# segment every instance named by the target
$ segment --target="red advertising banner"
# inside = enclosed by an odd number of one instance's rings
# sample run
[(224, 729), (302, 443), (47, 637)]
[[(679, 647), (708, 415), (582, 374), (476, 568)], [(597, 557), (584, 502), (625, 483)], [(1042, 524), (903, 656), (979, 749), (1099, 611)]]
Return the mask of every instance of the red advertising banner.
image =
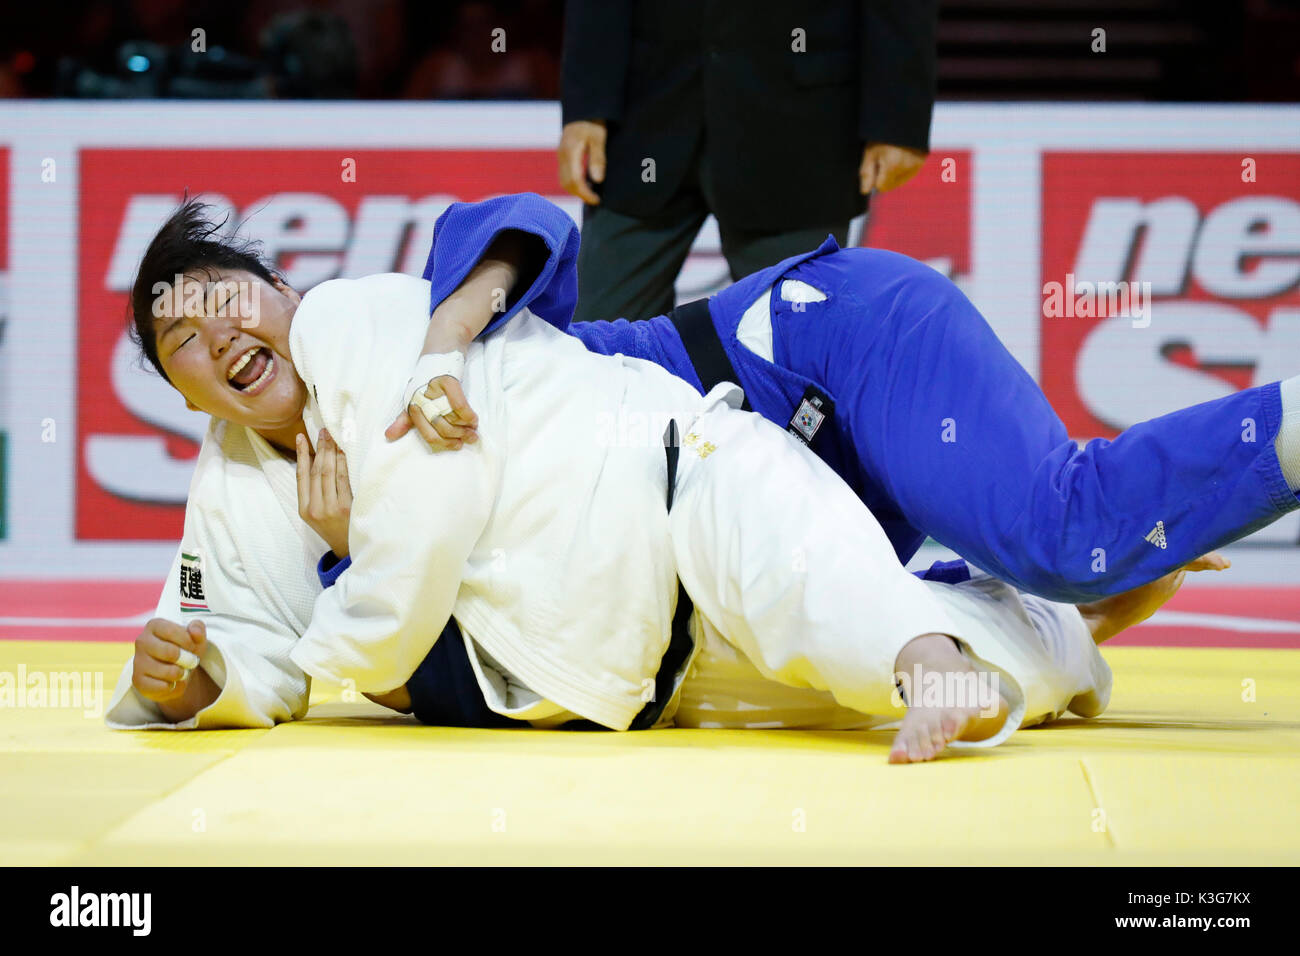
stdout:
[[(1042, 266), (1041, 385), (1073, 436), (1111, 436), (1137, 421), (1247, 387), (1300, 373), (1300, 155), (1256, 152), (1045, 152), (1042, 157)], [(1114, 315), (1102, 300), (1101, 283), (1116, 283), (1147, 307), (1145, 314)]]
[(930, 264), (955, 281), (968, 276), (971, 270), (971, 219), (973, 160), (970, 151), (951, 150), (931, 153), (915, 177), (901, 188), (873, 197), (862, 244), (899, 252)]
[[(158, 491), (177, 486), (161, 478), (192, 463), (202, 431), (198, 415), (160, 415), (158, 405), (177, 405), (174, 398), (142, 376), (124, 374), (136, 351), (125, 338), (129, 285), (148, 240), (186, 190), (251, 221), (248, 232), (263, 241), (266, 254), (301, 292), (328, 278), (422, 269), (435, 218), (450, 203), (516, 191), (556, 192), (553, 150), (183, 150), (91, 149), (80, 152), (78, 371), (79, 441), (76, 480), (75, 534), (78, 540), (176, 540), (182, 532), (183, 505)], [(927, 261), (954, 278), (968, 273), (970, 265), (970, 157), (961, 152), (931, 158), (900, 199), (877, 195), (864, 243), (893, 249)]]
[[(182, 535), (183, 505), (157, 501), (157, 470), (197, 455), (196, 437), (150, 424), (139, 396), (134, 401), (113, 366), (124, 355), (129, 282), (149, 239), (186, 190), (232, 206), (239, 218), (254, 217), (250, 232), (264, 241), (267, 254), (301, 292), (333, 276), (421, 270), (437, 213), (452, 201), (472, 201), (508, 191), (555, 191), (553, 150), (301, 150), (297, 149), (185, 150), (91, 149), (80, 152), (78, 371), (79, 448), (77, 458), (75, 527), (78, 540), (176, 540)], [(136, 461), (128, 473), (119, 473), (117, 462)]]

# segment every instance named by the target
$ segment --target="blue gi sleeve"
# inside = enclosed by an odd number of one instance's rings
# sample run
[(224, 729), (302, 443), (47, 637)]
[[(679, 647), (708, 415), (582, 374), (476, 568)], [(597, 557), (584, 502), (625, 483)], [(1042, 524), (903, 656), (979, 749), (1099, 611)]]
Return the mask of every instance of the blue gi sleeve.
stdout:
[(548, 258), (528, 289), (511, 302), (508, 310), (492, 321), (483, 332), (489, 332), (508, 321), (523, 307), (562, 330), (566, 330), (578, 298), (576, 265), (579, 243), (579, 229), (567, 213), (535, 193), (523, 193), (497, 197), (475, 203), (453, 203), (436, 221), (432, 246), (422, 278), (432, 282), (430, 313), (459, 286), (482, 257), (497, 235), (508, 230), (521, 231), (540, 238), (547, 248)]
[(350, 556), (346, 556), (341, 559), (337, 558), (332, 551), (324, 553), (318, 564), (317, 571), (319, 580), (324, 588), (330, 588), (351, 564)]

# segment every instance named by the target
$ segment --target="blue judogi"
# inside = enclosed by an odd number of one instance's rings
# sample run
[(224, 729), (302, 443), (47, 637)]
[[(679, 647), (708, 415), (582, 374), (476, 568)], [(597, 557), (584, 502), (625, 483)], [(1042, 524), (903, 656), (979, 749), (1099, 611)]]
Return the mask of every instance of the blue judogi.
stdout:
[[(1145, 584), (1199, 556), (1265, 526), (1300, 505), (1283, 476), (1273, 445), (1282, 413), (1277, 382), (1175, 412), (1130, 428), (1112, 441), (1097, 438), (1079, 450), (1031, 376), (1011, 356), (976, 309), (951, 282), (924, 264), (888, 251), (863, 248), (840, 250), (830, 236), (820, 247), (744, 278), (708, 300), (715, 332), (753, 409), (784, 428), (811, 385), (834, 401), (835, 412), (812, 447), (855, 491), (884, 527), (901, 561), (909, 561), (927, 534), (1015, 587), (1054, 600), (1079, 604)], [(499, 231), (514, 229), (541, 237), (551, 254), (536, 279), (487, 330), (496, 328), (524, 306), (600, 353), (621, 353), (653, 361), (704, 390), (675, 324), (665, 315), (641, 322), (568, 323), (576, 296), (577, 228), (563, 211), (532, 193), (451, 206), (438, 220), (425, 278), (434, 281), (431, 309), (457, 287)], [(826, 294), (826, 301), (795, 304), (772, 295), (773, 363), (751, 353), (735, 336), (742, 313), (767, 288), (782, 279), (798, 279)]]

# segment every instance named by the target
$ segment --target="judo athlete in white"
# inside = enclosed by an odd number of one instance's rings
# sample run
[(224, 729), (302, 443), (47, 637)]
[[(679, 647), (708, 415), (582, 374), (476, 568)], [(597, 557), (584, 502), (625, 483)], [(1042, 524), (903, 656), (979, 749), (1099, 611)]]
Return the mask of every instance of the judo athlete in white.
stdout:
[[(709, 679), (708, 662), (731, 646), (769, 683), (829, 696), (840, 708), (889, 717), (896, 669), (996, 675), (996, 700), (912, 704), (904, 718), (902, 759), (927, 759), (958, 737), (994, 745), (1028, 719), (1059, 713), (1080, 697), (1105, 705), (1110, 676), (1077, 612), (1046, 606), (1060, 640), (1045, 637), (997, 585), (951, 589), (928, 585), (903, 571), (874, 519), (827, 466), (764, 419), (738, 411), (739, 389), (724, 384), (705, 397), (647, 361), (596, 355), (528, 312), (466, 346), (462, 384), (480, 416), (477, 439), (454, 454), (433, 454), (415, 435), (388, 442), (381, 432), (409, 399), (403, 383), (429, 332), (429, 282), (397, 274), (323, 283), (304, 298), (219, 236), (192, 204), (167, 223), (147, 252), (133, 296), (136, 324), (160, 370), (193, 407), (213, 415), (192, 480), (182, 543), (158, 609), (117, 685), (106, 719), (119, 729), (266, 726), (305, 715), (311, 674), (379, 697), (403, 686), (452, 614), (460, 624), (487, 703), (494, 711), (548, 725), (578, 716), (618, 731), (633, 725), (669, 643), (678, 575), (697, 605), (695, 653), (656, 720), (665, 727), (681, 707), (685, 672)], [(314, 566), (329, 544), (300, 517), (295, 458), (325, 428), (337, 443), (352, 498), (345, 546), (352, 564), (333, 587), (322, 590)], [(685, 435), (671, 513), (665, 506), (669, 469), (656, 437), (610, 436), (602, 421), (671, 420)], [(687, 714), (710, 711), (710, 698), (695, 696)], [(185, 281), (156, 283), (174, 270)], [(198, 307), (168, 310), (179, 298)]]

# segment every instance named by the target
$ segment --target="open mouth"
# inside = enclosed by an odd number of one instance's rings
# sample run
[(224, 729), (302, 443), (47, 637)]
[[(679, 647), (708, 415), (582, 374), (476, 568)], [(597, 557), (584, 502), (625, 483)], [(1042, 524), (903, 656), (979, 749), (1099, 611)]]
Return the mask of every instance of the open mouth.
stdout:
[(233, 363), (227, 373), (228, 381), (232, 388), (244, 394), (256, 394), (274, 377), (276, 365), (273, 351), (263, 346), (248, 349)]

